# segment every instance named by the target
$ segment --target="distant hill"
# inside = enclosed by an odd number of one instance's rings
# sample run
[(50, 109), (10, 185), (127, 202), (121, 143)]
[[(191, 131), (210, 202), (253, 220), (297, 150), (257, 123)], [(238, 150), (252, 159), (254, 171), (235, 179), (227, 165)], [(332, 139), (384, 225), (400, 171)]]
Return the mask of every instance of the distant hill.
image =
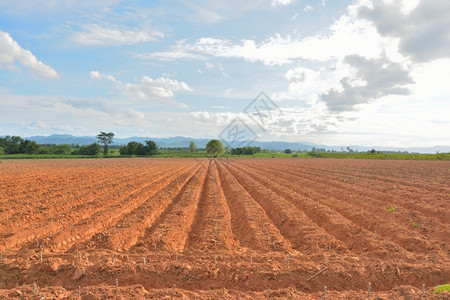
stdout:
[[(134, 141), (142, 143), (146, 140), (153, 140), (160, 147), (188, 147), (190, 142), (192, 141), (200, 148), (204, 148), (206, 144), (210, 139), (198, 139), (179, 136), (163, 138), (140, 137), (114, 138), (114, 142), (113, 145), (124, 145), (131, 141)], [(313, 147), (322, 149), (339, 151), (343, 149), (345, 150), (347, 146), (333, 146), (317, 145), (305, 142), (291, 142), (269, 141), (254, 141), (249, 145), (257, 147), (260, 147), (264, 149), (277, 150), (281, 151), (288, 148), (295, 151), (299, 150), (301, 151), (305, 150), (310, 151)], [(86, 145), (91, 144), (97, 141), (96, 137), (82, 136), (74, 136), (67, 134), (55, 134), (48, 136), (34, 136), (28, 137), (25, 139), (33, 140), (40, 144), (75, 144)], [(378, 151), (390, 151), (394, 152), (403, 151), (422, 153), (450, 152), (450, 146), (418, 147), (405, 148), (374, 146), (349, 146), (351, 149), (363, 152), (375, 149)]]

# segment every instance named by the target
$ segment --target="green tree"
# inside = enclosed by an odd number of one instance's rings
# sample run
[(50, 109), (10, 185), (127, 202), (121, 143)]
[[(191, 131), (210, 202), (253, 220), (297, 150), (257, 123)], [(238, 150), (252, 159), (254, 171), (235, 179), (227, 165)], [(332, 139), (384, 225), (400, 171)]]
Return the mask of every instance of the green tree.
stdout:
[(61, 145), (56, 145), (50, 148), (50, 152), (53, 154), (67, 155), (71, 153), (71, 147), (68, 145), (64, 145), (65, 144)]
[(189, 145), (189, 150), (192, 155), (194, 152), (197, 152), (197, 147), (193, 141), (191, 141)]
[(146, 144), (144, 148), (145, 148), (145, 154), (143, 155), (154, 155), (158, 154), (158, 147), (155, 142), (150, 140), (146, 140), (145, 143)]
[(146, 154), (146, 148), (142, 143), (138, 143), (138, 144), (134, 153), (136, 155), (145, 156)]
[(39, 148), (40, 148), (38, 144), (34, 141), (25, 140), (22, 147), (23, 147), (23, 153), (28, 154), (33, 156), (37, 154), (39, 152)]
[(137, 150), (140, 144), (140, 143), (133, 141), (132, 141), (127, 144), (127, 149), (128, 155), (134, 155), (136, 154), (136, 150)]
[(6, 154), (12, 154), (21, 153), (20, 145), (25, 141), (20, 137), (18, 136), (5, 136), (4, 138), (0, 138), (0, 147), (3, 147)]
[(293, 153), (292, 152), (292, 150), (290, 149), (286, 149), (285, 148), (284, 153), (289, 154)]
[(133, 141), (132, 141), (127, 144), (127, 145), (120, 148), (119, 151), (121, 155), (145, 155), (144, 150), (144, 145), (140, 143)]
[(90, 145), (84, 145), (77, 149), (72, 152), (73, 155), (97, 155), (101, 152), (101, 148), (99, 144), (98, 143), (94, 143)]
[(0, 155), (4, 155), (5, 153), (4, 148), (2, 147), (0, 147)]
[(220, 140), (213, 139), (209, 141), (206, 146), (206, 153), (210, 155), (215, 156), (222, 154), (224, 152), (224, 148)]
[(87, 154), (90, 155), (99, 155), (100, 151), (101, 153), (101, 148), (99, 144), (98, 143), (94, 143), (88, 146), (87, 147)]
[(111, 132), (107, 133), (102, 131), (96, 136), (98, 140), (98, 141), (104, 145), (103, 153), (104, 155), (108, 155), (108, 145), (112, 143), (113, 142), (113, 138), (115, 135), (115, 134)]

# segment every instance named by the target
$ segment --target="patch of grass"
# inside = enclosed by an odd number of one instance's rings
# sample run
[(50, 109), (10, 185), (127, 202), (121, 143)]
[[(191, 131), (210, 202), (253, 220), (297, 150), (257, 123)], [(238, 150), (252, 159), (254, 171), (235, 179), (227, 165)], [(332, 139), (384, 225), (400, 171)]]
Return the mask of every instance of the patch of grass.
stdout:
[(404, 160), (450, 160), (450, 153), (423, 154), (417, 153), (377, 153), (359, 152), (355, 153), (343, 152), (325, 152), (315, 153), (309, 152), (306, 154), (310, 157), (327, 158), (338, 158), (363, 159), (367, 159)]
[(445, 291), (446, 292), (450, 292), (450, 284), (444, 284), (442, 285), (441, 285), (434, 287), (434, 293), (437, 294)]
[(385, 206), (384, 209), (385, 211), (394, 213), (396, 208), (394, 208), (396, 207), (392, 205), (387, 209)]

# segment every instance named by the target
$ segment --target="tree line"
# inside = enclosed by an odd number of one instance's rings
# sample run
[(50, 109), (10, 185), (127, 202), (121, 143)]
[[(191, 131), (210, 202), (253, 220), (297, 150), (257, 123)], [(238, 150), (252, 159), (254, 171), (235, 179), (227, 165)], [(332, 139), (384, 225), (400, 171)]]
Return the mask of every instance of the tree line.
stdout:
[(38, 154), (40, 147), (35, 141), (25, 140), (18, 136), (7, 136), (3, 138), (0, 138), (0, 154), (18, 154), (22, 153), (34, 155), (34, 154)]
[[(109, 133), (101, 131), (96, 137), (99, 142), (81, 146), (77, 144), (67, 145), (62, 145), (50, 144), (40, 145), (33, 141), (27, 140), (17, 136), (7, 136), (0, 139), (0, 155), (7, 154), (26, 154), (33, 155), (42, 154), (65, 155), (99, 156), (102, 152), (104, 156), (111, 154), (109, 150), (109, 145), (113, 143), (114, 133), (110, 132)], [(155, 142), (147, 139), (144, 143), (132, 141), (125, 145), (118, 147), (120, 155), (125, 156), (149, 156), (161, 154), (159, 150), (176, 151), (187, 150), (192, 154), (200, 151), (192, 140), (187, 148), (159, 148)], [(261, 147), (251, 147), (251, 146), (228, 149), (224, 148), (221, 141), (216, 139), (212, 139), (207, 144), (203, 150), (210, 156), (219, 156), (223, 154), (240, 155), (251, 155), (266, 151), (261, 149)], [(103, 150), (100, 144), (103, 144)]]
[[(101, 131), (96, 137), (98, 142), (87, 145), (81, 145), (75, 144), (69, 145), (43, 144), (39, 145), (34, 141), (24, 139), (19, 136), (10, 136), (0, 137), (0, 155), (22, 154), (35, 155), (39, 154), (48, 155), (64, 155), (97, 156), (103, 153), (103, 157), (112, 154), (108, 147), (113, 143), (114, 133)], [(192, 140), (188, 147), (170, 148), (159, 148), (155, 141), (147, 140), (143, 143), (132, 141), (125, 145), (119, 146), (120, 145), (110, 146), (119, 151), (121, 156), (150, 156), (162, 154), (173, 151), (189, 151), (193, 156), (196, 152), (200, 151), (211, 157), (218, 157), (224, 155), (252, 155), (263, 152), (275, 153), (275, 151), (250, 146), (231, 148), (225, 148), (220, 140), (212, 139), (206, 144), (205, 148), (199, 149)], [(341, 157), (347, 153), (342, 147), (341, 152), (312, 147), (312, 151), (294, 151), (290, 149), (285, 149), (283, 153), (296, 157), (302, 152), (301, 156), (322, 157), (327, 155), (331, 157), (337, 156)], [(372, 155), (381, 154), (379, 151), (373, 149), (366, 152)], [(358, 154), (358, 151), (347, 147), (348, 154)], [(168, 155), (174, 155), (170, 152)], [(361, 156), (365, 153), (361, 152)]]
[[(42, 154), (65, 155), (74, 155), (97, 156), (103, 153), (105, 156), (110, 154), (109, 146), (113, 141), (114, 133), (100, 132), (96, 137), (98, 141), (89, 145), (69, 145), (65, 144), (61, 145), (51, 144), (40, 145), (33, 141), (21, 138), (20, 136), (10, 136), (0, 137), (0, 155), (23, 154), (33, 155)], [(158, 154), (158, 147), (154, 141), (148, 140), (144, 144), (136, 142), (131, 142), (119, 148), (120, 155), (124, 155), (149, 156)], [(103, 150), (100, 144), (98, 143), (103, 143)]]
[[(101, 152), (101, 148), (98, 143), (94, 143), (90, 145), (85, 145), (81, 146), (77, 145), (69, 145), (65, 144), (61, 145), (51, 144), (40, 145), (35, 142), (30, 140), (24, 139), (18, 136), (6, 136), (2, 138), (0, 136), (0, 155), (23, 154), (27, 154), (32, 155), (43, 154), (66, 155), (97, 155)], [(72, 148), (77, 147), (74, 149)]]

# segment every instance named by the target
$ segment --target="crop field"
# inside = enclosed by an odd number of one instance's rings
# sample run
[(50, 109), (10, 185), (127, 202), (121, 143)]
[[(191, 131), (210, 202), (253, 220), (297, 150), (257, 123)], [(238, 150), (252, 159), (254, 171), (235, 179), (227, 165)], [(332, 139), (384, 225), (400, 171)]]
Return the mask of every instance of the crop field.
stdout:
[(187, 159), (130, 158), (126, 159), (31, 160), (3, 161), (0, 166), (0, 299), (106, 299), (370, 299), (449, 299), (449, 292), (433, 293), (434, 286), (450, 283), (450, 161), (347, 160), (305, 158)]

